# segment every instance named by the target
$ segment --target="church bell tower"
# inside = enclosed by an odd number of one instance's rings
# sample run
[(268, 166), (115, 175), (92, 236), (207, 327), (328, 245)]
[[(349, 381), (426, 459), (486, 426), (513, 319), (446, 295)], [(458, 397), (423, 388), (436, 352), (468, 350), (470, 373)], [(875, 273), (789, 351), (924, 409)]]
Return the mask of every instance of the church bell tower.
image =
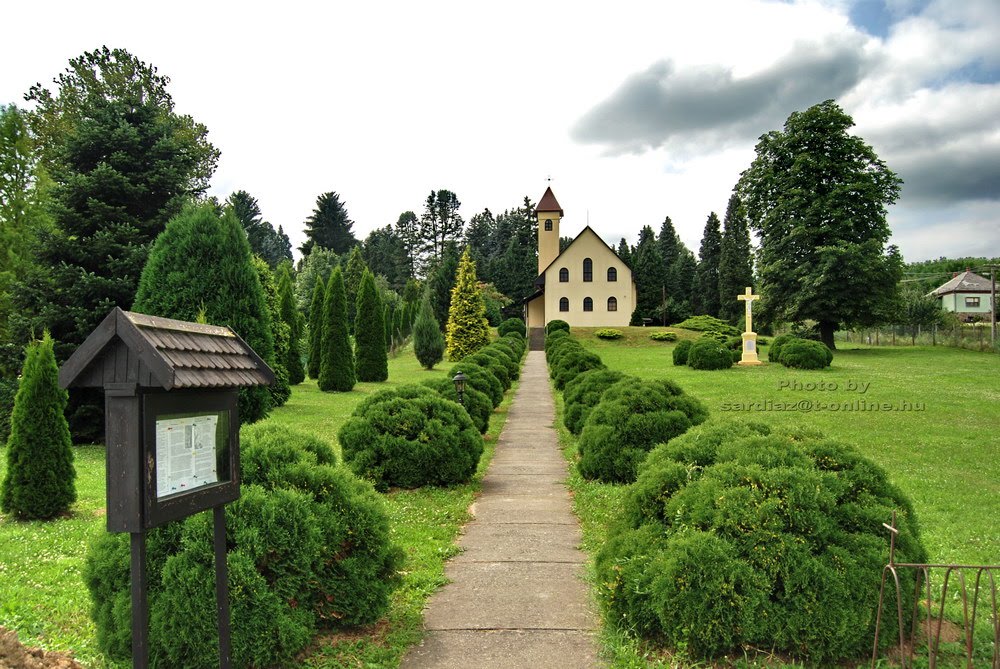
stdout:
[(563, 211), (549, 186), (535, 209), (538, 225), (538, 275), (559, 255), (560, 223)]

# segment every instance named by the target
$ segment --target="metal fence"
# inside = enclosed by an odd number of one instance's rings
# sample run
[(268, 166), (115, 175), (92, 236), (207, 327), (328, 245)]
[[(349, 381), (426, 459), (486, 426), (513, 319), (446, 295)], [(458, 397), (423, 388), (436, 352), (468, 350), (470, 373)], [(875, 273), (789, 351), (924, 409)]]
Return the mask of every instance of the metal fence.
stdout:
[[(935, 327), (928, 329), (920, 329), (916, 331), (907, 326), (888, 326), (867, 329), (842, 331), (837, 333), (837, 339), (849, 343), (858, 343), (876, 346), (946, 346), (981, 351), (991, 351), (1000, 352), (1000, 348), (992, 341), (990, 323), (976, 323), (947, 328)], [(998, 327), (998, 340), (1000, 340), (1000, 327)]]

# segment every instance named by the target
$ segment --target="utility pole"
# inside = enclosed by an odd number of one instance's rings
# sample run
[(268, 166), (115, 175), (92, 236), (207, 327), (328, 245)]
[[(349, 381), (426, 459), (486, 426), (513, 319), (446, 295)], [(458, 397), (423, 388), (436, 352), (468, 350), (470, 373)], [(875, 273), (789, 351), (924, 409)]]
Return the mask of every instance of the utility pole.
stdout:
[(994, 265), (990, 265), (991, 285), (990, 311), (991, 321), (991, 348), (996, 351), (996, 278), (995, 276), (997, 267)]

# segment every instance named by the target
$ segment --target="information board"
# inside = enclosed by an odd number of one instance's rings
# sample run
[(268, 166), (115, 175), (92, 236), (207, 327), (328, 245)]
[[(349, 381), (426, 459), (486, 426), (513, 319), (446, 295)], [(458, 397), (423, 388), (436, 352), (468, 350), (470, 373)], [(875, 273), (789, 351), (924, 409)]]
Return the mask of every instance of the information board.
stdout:
[(219, 452), (222, 447), (219, 437), (219, 413), (190, 416), (165, 416), (156, 420), (156, 494), (157, 498), (188, 492), (219, 481), (218, 468)]

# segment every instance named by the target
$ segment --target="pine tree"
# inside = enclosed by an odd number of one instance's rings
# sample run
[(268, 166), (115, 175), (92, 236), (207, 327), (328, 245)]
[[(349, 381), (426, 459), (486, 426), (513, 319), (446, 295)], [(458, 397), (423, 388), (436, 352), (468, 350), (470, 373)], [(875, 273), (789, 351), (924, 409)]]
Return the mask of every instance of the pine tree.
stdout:
[(430, 276), (428, 280), (431, 293), (430, 297), (436, 320), (443, 324), (447, 324), (451, 301), (452, 289), (455, 284), (459, 263), (459, 254), (457, 248), (453, 245), (448, 245), (444, 254)]
[(327, 287), (323, 311), (323, 323), (321, 360), (318, 384), (322, 391), (350, 391), (356, 383), (354, 356), (352, 351), (347, 322), (346, 296), (342, 272), (337, 268), (334, 272)]
[(475, 265), (467, 249), (460, 258), (454, 286), (452, 290), (447, 327), (447, 348), (450, 361), (458, 361), (476, 352), (489, 342), (489, 328), (485, 313), (485, 303), (476, 276)]
[(0, 498), (0, 506), (4, 512), (25, 519), (48, 519), (67, 511), (76, 498), (72, 445), (68, 424), (63, 414), (67, 401), (67, 393), (58, 386), (58, 372), (51, 338), (46, 331), (41, 342), (29, 344), (11, 419), (11, 431), (7, 444), (7, 467)]
[(664, 266), (664, 278), (668, 299), (677, 299), (678, 285), (678, 268), (677, 263), (680, 257), (681, 242), (675, 230), (670, 217), (666, 216), (662, 224), (657, 240), (659, 250)]
[(443, 190), (431, 191), (425, 203), (425, 208), (419, 222), (419, 230), (422, 246), (420, 250), (424, 267), (432, 265), (440, 259), (449, 245), (458, 243), (462, 237), (464, 221), (458, 211), (461, 204), (454, 192)]
[(358, 293), (363, 276), (368, 269), (361, 252), (360, 246), (352, 249), (343, 273), (347, 304), (348, 322), (351, 334), (355, 331), (356, 323), (356, 309)]
[(413, 327), (414, 347), (414, 352), (419, 362), (424, 368), (429, 370), (442, 361), (445, 349), (445, 343), (439, 325), (434, 317), (432, 305), (428, 294), (421, 300), (419, 313)]
[(280, 316), (289, 328), (289, 339), (288, 350), (285, 363), (291, 385), (296, 385), (304, 381), (305, 375), (301, 354), (302, 318), (295, 306), (295, 301), (293, 283), (290, 267), (287, 263), (282, 263), (279, 267), (279, 274), (278, 287), (280, 302)]
[(247, 235), (252, 252), (265, 260), (271, 268), (276, 268), (281, 261), (293, 261), (290, 241), (279, 225), (277, 232), (269, 222), (263, 220), (258, 201), (245, 190), (240, 190), (231, 194), (226, 203), (233, 211)]
[(663, 312), (665, 277), (664, 263), (660, 254), (660, 249), (654, 236), (653, 230), (648, 226), (644, 226), (640, 231), (638, 244), (633, 258), (633, 274), (637, 289), (636, 309), (641, 317), (653, 319), (654, 323), (662, 322)]
[(749, 231), (744, 210), (738, 195), (733, 194), (730, 198), (724, 220), (719, 267), (719, 290), (720, 306), (719, 317), (736, 324), (744, 314), (744, 307), (737, 299), (737, 295), (742, 293), (746, 287), (753, 287), (752, 259)]
[(322, 355), (322, 342), (324, 326), (324, 307), (326, 296), (326, 285), (321, 277), (315, 280), (310, 312), (309, 349), (308, 354), (307, 371), (309, 378), (315, 379), (319, 378)]
[(356, 371), (358, 381), (379, 382), (387, 380), (388, 375), (383, 308), (371, 271), (365, 270), (358, 293), (356, 311), (363, 316), (358, 319), (356, 326)]
[[(187, 207), (170, 221), (151, 249), (148, 262), (143, 270), (133, 310), (143, 313), (193, 322), (201, 312), (208, 323), (232, 327), (268, 365), (275, 366), (274, 340), (270, 315), (261, 283), (254, 268), (246, 235), (232, 211), (228, 209), (220, 218), (212, 204)], [(270, 390), (265, 386), (240, 389), (240, 419), (246, 424), (265, 418), (271, 406)]]
[(312, 214), (305, 223), (305, 233), (308, 239), (300, 248), (304, 255), (309, 255), (314, 247), (318, 247), (330, 250), (337, 254), (347, 253), (351, 248), (357, 245), (358, 241), (352, 232), (353, 222), (349, 217), (345, 206), (336, 192), (327, 192), (318, 196), (316, 206)]
[(692, 308), (695, 314), (705, 314), (717, 317), (719, 312), (720, 303), (719, 298), (719, 268), (721, 252), (722, 239), (719, 220), (715, 212), (711, 212), (707, 220), (699, 252), (699, 260), (696, 272), (696, 290), (694, 291)]
[(631, 252), (625, 238), (621, 237), (616, 253), (618, 256), (624, 263), (630, 267), (632, 263)]

